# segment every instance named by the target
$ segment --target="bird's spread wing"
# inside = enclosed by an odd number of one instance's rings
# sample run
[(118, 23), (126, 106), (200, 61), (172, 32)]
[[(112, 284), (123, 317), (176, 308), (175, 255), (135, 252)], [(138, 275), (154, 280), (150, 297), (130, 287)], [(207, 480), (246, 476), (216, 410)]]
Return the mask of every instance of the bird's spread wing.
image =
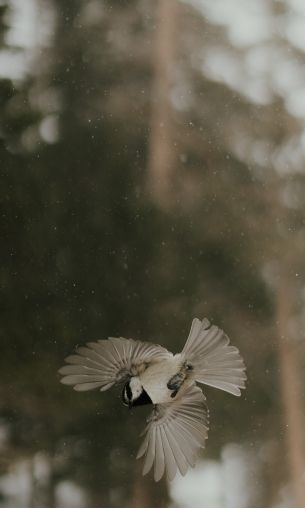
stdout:
[(159, 481), (165, 472), (169, 480), (173, 479), (178, 469), (182, 475), (185, 475), (189, 466), (194, 467), (199, 449), (204, 447), (208, 431), (208, 411), (205, 402), (205, 398), (200, 388), (193, 385), (186, 389), (181, 397), (170, 403), (162, 404), (157, 404), (154, 409), (153, 413), (145, 430), (146, 434), (138, 453), (137, 458), (145, 456), (143, 475), (147, 474), (154, 464), (154, 475), (155, 481)]
[(62, 384), (73, 385), (75, 390), (80, 391), (85, 391), (98, 388), (102, 391), (106, 390), (116, 383), (124, 382), (131, 376), (137, 375), (140, 369), (154, 361), (172, 356), (165, 348), (151, 343), (122, 338), (110, 338), (107, 340), (100, 340), (96, 342), (90, 342), (84, 347), (79, 347), (76, 351), (77, 354), (69, 356), (64, 360), (70, 365), (63, 366), (58, 372), (64, 376), (61, 380)]
[(213, 324), (212, 327), (207, 319), (200, 320), (196, 318), (193, 321), (188, 339), (181, 354), (192, 369), (192, 376), (197, 382), (206, 384), (223, 390), (235, 395), (240, 395), (240, 389), (245, 387), (246, 376), (244, 363), (237, 348), (229, 345), (229, 339), (223, 331)]

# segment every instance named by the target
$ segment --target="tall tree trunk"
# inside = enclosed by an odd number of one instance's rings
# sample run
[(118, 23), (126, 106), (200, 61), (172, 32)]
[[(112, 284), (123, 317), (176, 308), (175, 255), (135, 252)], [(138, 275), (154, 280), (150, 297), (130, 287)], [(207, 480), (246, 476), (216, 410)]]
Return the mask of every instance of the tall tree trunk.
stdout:
[(288, 324), (292, 317), (293, 303), (293, 293), (289, 283), (289, 279), (283, 271), (278, 289), (277, 308), (277, 321), (279, 345), (279, 355), (280, 373), (284, 413), (284, 417), (286, 425), (286, 434), (288, 457), (288, 463), (290, 471), (292, 496), (293, 495), (295, 508), (305, 508), (305, 483), (304, 478), (305, 470), (304, 447), (304, 424), (303, 420), (302, 409), (304, 402), (301, 395), (300, 378), (298, 360), (296, 356), (295, 345), (289, 334)]
[(133, 507), (131, 508), (151, 508), (153, 507), (150, 496), (148, 490), (143, 482), (143, 480), (141, 476), (139, 476), (135, 481), (134, 486), (133, 497), (131, 506)]
[(167, 508), (169, 501), (167, 483), (164, 477), (156, 484), (153, 479), (152, 474), (142, 477), (142, 464), (136, 462), (135, 467), (135, 471), (132, 497), (131, 508)]
[(170, 95), (173, 78), (173, 67), (175, 56), (176, 26), (177, 20), (177, 0), (157, 0), (156, 4), (157, 16), (157, 24), (155, 34), (154, 69), (154, 73), (152, 89), (152, 97), (151, 126), (148, 153), (148, 191), (152, 200), (162, 208), (166, 209), (170, 208), (173, 194), (172, 189), (172, 183), (175, 161), (172, 114)]

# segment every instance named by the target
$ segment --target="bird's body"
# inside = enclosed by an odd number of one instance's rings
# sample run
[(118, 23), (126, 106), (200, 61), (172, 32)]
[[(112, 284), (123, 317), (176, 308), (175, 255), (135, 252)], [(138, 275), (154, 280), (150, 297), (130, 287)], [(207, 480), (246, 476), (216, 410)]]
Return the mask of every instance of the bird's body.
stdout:
[(202, 383), (219, 388), (235, 395), (240, 395), (240, 388), (244, 388), (246, 379), (244, 363), (237, 349), (229, 344), (229, 338), (216, 326), (211, 326), (207, 318), (202, 321), (195, 318), (192, 323), (191, 331), (182, 352), (174, 355), (159, 345), (122, 338), (112, 338), (89, 343), (85, 347), (77, 348), (77, 354), (66, 358), (67, 365), (59, 370), (63, 377), (61, 381), (65, 384), (74, 385), (74, 390), (83, 391), (99, 388), (103, 391), (118, 383), (125, 383), (122, 395), (124, 403), (129, 406), (153, 404), (153, 412), (148, 421), (145, 438), (139, 450), (138, 457), (145, 456), (143, 475), (154, 466), (154, 477), (157, 482), (165, 472), (170, 480), (175, 476), (177, 469), (184, 475), (189, 466), (194, 466), (198, 452), (204, 446), (208, 430), (208, 412), (205, 402), (205, 397), (196, 383)]
[(140, 382), (152, 401), (153, 404), (159, 404), (172, 402), (173, 398), (172, 395), (174, 390), (170, 390), (167, 385), (171, 378), (181, 370), (183, 363), (183, 361), (180, 354), (174, 355), (170, 353), (168, 359), (157, 360), (147, 367), (139, 377)]

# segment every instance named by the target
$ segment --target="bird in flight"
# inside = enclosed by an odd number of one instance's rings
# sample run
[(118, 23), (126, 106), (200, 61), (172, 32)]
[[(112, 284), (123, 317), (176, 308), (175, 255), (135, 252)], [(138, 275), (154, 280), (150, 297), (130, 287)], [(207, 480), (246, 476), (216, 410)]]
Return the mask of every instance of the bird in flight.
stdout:
[(138, 452), (137, 458), (144, 456), (143, 476), (154, 467), (154, 480), (159, 481), (165, 472), (168, 479), (172, 481), (178, 469), (184, 476), (190, 466), (194, 468), (199, 449), (204, 447), (208, 432), (208, 411), (205, 397), (197, 383), (209, 385), (237, 396), (241, 394), (240, 389), (245, 388), (245, 366), (237, 348), (228, 344), (229, 340), (224, 332), (206, 319), (201, 320), (194, 318), (188, 338), (181, 353), (173, 354), (160, 345), (131, 339), (119, 338), (112, 338), (90, 342), (84, 347), (78, 347), (75, 354), (68, 356), (65, 360), (67, 364), (58, 371), (62, 376), (61, 383), (68, 385), (72, 385), (76, 391), (85, 391), (99, 388), (102, 392), (117, 384), (124, 384), (122, 395), (123, 403), (130, 407), (148, 404), (153, 405), (153, 411), (147, 422), (144, 439)]

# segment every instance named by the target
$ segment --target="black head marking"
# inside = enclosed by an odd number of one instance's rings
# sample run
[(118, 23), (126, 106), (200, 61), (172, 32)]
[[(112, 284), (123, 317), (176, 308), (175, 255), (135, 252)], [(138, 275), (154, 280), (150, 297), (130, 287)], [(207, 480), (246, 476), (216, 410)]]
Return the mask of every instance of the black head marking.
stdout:
[(124, 387), (123, 389), (122, 396), (123, 404), (130, 407), (144, 405), (148, 404), (152, 404), (152, 400), (151, 399), (145, 390), (142, 388), (140, 395), (137, 398), (133, 399), (133, 395), (132, 390), (130, 386), (130, 382), (127, 382)]
[(145, 390), (143, 389), (140, 396), (132, 402), (132, 406), (138, 406), (143, 405), (152, 404), (152, 400), (151, 399)]

